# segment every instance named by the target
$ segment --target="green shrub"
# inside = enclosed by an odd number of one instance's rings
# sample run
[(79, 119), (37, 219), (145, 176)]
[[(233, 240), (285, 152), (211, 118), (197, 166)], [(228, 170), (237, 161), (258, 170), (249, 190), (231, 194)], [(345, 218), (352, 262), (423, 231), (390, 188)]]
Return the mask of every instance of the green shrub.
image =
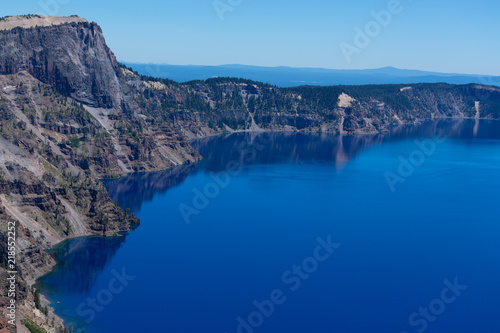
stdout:
[(32, 333), (47, 333), (46, 331), (35, 323), (28, 319), (26, 319), (22, 321), (22, 324)]
[(73, 136), (69, 136), (68, 139), (70, 140), (71, 144), (74, 148), (79, 148), (80, 146), (80, 139), (75, 135), (71, 135)]

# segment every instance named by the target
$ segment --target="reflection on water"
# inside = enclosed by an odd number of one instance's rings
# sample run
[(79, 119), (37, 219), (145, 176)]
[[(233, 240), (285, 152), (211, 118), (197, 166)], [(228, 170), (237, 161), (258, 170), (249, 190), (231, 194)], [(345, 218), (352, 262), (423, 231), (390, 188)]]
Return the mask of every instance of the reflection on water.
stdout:
[[(390, 132), (375, 135), (345, 136), (322, 134), (276, 133), (238, 133), (200, 140), (193, 142), (193, 146), (199, 150), (204, 159), (196, 165), (184, 165), (168, 171), (145, 174), (136, 174), (117, 180), (105, 182), (110, 196), (122, 206), (138, 212), (145, 201), (151, 201), (155, 196), (183, 183), (189, 176), (197, 173), (226, 171), (228, 161), (238, 161), (242, 166), (275, 164), (278, 169), (284, 164), (304, 165), (309, 164), (325, 164), (340, 171), (364, 151), (375, 145), (379, 145), (393, 141), (401, 141), (443, 135), (451, 139), (460, 139), (461, 145), (486, 145), (491, 140), (500, 140), (500, 122), (493, 121), (457, 120), (442, 120), (413, 126), (400, 126), (392, 128)], [(59, 245), (53, 252), (58, 262), (53, 272), (40, 279), (37, 286), (54, 302), (61, 300), (61, 305), (55, 309), (71, 320), (76, 320), (75, 306), (86, 299), (90, 294), (95, 295), (99, 286), (106, 282), (101, 281), (100, 275), (110, 264), (117, 251), (125, 243), (125, 238), (107, 238), (91, 237), (70, 240)], [(137, 254), (137, 250), (158, 244), (161, 248), (170, 234), (171, 265), (181, 271), (192, 273), (189, 266), (197, 267), (201, 263), (189, 260), (189, 265), (183, 265), (184, 256), (176, 254), (180, 244), (187, 244), (184, 228), (179, 234), (180, 243), (175, 243), (177, 234), (164, 232), (176, 229), (172, 226), (160, 223), (153, 228), (156, 235), (136, 234), (122, 250), (115, 260), (126, 252), (126, 265), (142, 269), (132, 257)], [(177, 275), (168, 269), (169, 265), (165, 265), (164, 274), (169, 274), (169, 280), (172, 284), (178, 279), (194, 283), (193, 288), (200, 288), (198, 275), (194, 274)], [(190, 229), (194, 236), (190, 241), (195, 241), (197, 237), (210, 239), (212, 235), (200, 224), (200, 229)], [(146, 263), (155, 267), (164, 259), (164, 254), (153, 253), (151, 261), (141, 257)], [(175, 287), (169, 289), (169, 299), (178, 299), (180, 304), (188, 297), (183, 294), (177, 296)], [(141, 294), (143, 289), (150, 287), (144, 284), (137, 287), (137, 294), (133, 294), (133, 286), (130, 293), (138, 299), (145, 296)], [(358, 207), (347, 202), (349, 214)], [(205, 273), (214, 273), (213, 265), (208, 267)], [(154, 221), (159, 215), (152, 214), (149, 221)], [(154, 280), (155, 276), (147, 276), (157, 284), (164, 282)], [(189, 256), (190, 252), (183, 249), (188, 253), (185, 258), (196, 258)], [(158, 303), (158, 310), (166, 304)], [(352, 192), (358, 195), (355, 185)], [(377, 236), (386, 237), (382, 232)], [(351, 241), (356, 241), (357, 234)], [(156, 243), (151, 242), (151, 238), (155, 239)], [(152, 297), (156, 297), (156, 289)], [(459, 152), (466, 154), (467, 150)], [(210, 244), (217, 249), (216, 244)]]
[(116, 180), (104, 182), (109, 194), (113, 200), (119, 202), (122, 207), (128, 208), (133, 212), (137, 212), (144, 201), (151, 201), (154, 196), (165, 192), (169, 189), (179, 185), (191, 174), (205, 170), (209, 172), (220, 172), (226, 169), (228, 161), (237, 161), (240, 165), (263, 164), (273, 164), (330, 163), (340, 170), (350, 161), (372, 145), (378, 145), (386, 142), (441, 135), (451, 138), (470, 139), (498, 139), (500, 134), (500, 122), (483, 120), (447, 119), (427, 122), (417, 125), (404, 125), (393, 127), (391, 131), (375, 135), (363, 135), (347, 136), (313, 133), (309, 134), (261, 132), (229, 134), (217, 137), (198, 140), (192, 143), (203, 157), (203, 161), (196, 165), (181, 166), (169, 171), (144, 174), (136, 174)]
[[(348, 162), (370, 146), (391, 141), (404, 140), (415, 137), (430, 137), (438, 135), (443, 135), (450, 138), (473, 139), (471, 138), (494, 139), (499, 138), (500, 122), (492, 121), (481, 121), (480, 129), (473, 120), (443, 120), (423, 123), (419, 125), (404, 125), (392, 128), (391, 131), (375, 135), (365, 135), (345, 136), (325, 134), (269, 133), (250, 133), (230, 134), (215, 138), (208, 138), (194, 142), (193, 146), (199, 151), (204, 158), (203, 168), (211, 172), (223, 171), (228, 160), (235, 160), (242, 164), (313, 163), (333, 163), (340, 169)], [(254, 154), (247, 148), (253, 148)]]
[[(71, 239), (60, 244), (51, 251), (57, 263), (52, 272), (39, 279), (36, 287), (44, 291), (49, 292), (57, 287), (58, 293), (88, 293), (93, 286), (99, 274), (111, 260), (117, 251), (125, 241), (125, 237), (114, 237), (110, 238), (96, 237), (85, 237), (83, 238)], [(78, 265), (73, 264), (78, 262)]]
[(141, 207), (143, 202), (152, 200), (155, 194), (160, 194), (165, 192), (170, 188), (174, 187), (182, 183), (187, 177), (197, 166), (190, 163), (190, 165), (183, 165), (167, 171), (147, 173), (138, 173), (116, 180), (104, 180), (103, 182), (107, 189), (110, 196), (114, 201), (119, 203), (121, 207), (130, 209), (133, 212), (137, 212)]

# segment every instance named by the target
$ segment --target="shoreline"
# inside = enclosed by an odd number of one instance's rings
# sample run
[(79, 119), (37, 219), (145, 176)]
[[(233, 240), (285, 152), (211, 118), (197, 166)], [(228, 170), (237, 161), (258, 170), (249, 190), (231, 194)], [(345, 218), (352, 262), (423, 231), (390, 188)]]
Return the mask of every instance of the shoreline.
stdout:
[[(230, 132), (214, 134), (189, 140), (190, 143), (200, 140), (207, 139), (211, 139), (217, 137), (234, 134), (241, 133), (259, 134), (264, 133), (305, 134), (327, 134), (335, 136), (357, 136), (376, 135), (390, 132), (391, 128), (396, 128), (402, 126), (413, 126), (428, 122), (444, 120), (451, 120), (462, 121), (464, 120), (499, 121), (498, 119), (465, 117), (460, 118), (450, 117), (442, 117), (438, 118), (432, 118), (412, 123), (395, 124), (386, 131), (374, 133), (357, 133), (343, 134), (339, 133), (315, 131), (269, 130), (241, 130)], [(36, 285), (39, 279), (53, 272), (54, 268), (58, 263), (54, 256), (49, 253), (65, 242), (71, 240), (87, 238), (106, 238), (104, 239), (127, 237), (130, 230), (121, 235), (106, 236), (89, 234), (90, 235), (80, 236), (68, 237), (54, 244), (49, 248), (44, 249), (44, 251), (53, 257), (54, 263), (50, 268), (50, 270), (36, 277), (34, 283), (28, 286), (31, 288)], [(63, 324), (71, 324), (55, 313), (55, 309), (51, 305), (51, 301), (41, 292), (41, 298), (43, 306), (47, 305), (49, 308), (49, 313), (56, 318), (56, 322)], [(145, 172), (133, 172), (121, 177), (112, 179), (102, 179), (106, 181), (118, 180), (136, 174), (151, 174), (153, 173), (169, 171), (181, 166), (180, 165), (168, 169)], [(200, 161), (183, 164), (185, 165), (194, 165)]]
[[(50, 248), (43, 250), (50, 255), (53, 260), (54, 264), (50, 268), (50, 270), (40, 275), (35, 278), (34, 283), (27, 285), (30, 289), (34, 288), (40, 291), (40, 299), (42, 307), (47, 306), (49, 310), (49, 316), (52, 315), (55, 319), (56, 322), (65, 327), (69, 326), (73, 322), (69, 322), (62, 317), (56, 313), (56, 309), (51, 305), (55, 303), (58, 304), (63, 304), (59, 301), (55, 300), (50, 300), (48, 296), (41, 290), (35, 287), (40, 282), (39, 280), (48, 275), (53, 273), (54, 269), (60, 262), (52, 252), (57, 250), (57, 247), (59, 247), (63, 244), (68, 241), (72, 241), (80, 239), (97, 238), (109, 239), (118, 238), (127, 238), (129, 230), (122, 235), (107, 236), (99, 235), (89, 235), (83, 236), (69, 237), (55, 244)], [(32, 311), (36, 314), (34, 315), (40, 315), (36, 311)]]
[[(191, 137), (186, 135), (190, 143), (208, 138), (241, 133), (296, 133), (325, 134), (349, 136), (364, 135), (375, 135), (387, 132), (391, 129), (400, 126), (405, 126), (418, 125), (418, 124), (430, 121), (449, 120), (471, 120), (494, 121), (500, 121), (500, 119), (478, 117), (480, 118), (472, 117), (430, 117), (432, 118), (421, 119), (411, 122), (394, 123), (384, 131), (368, 132), (345, 132), (341, 133), (337, 132), (317, 130), (277, 129), (263, 129), (257, 130), (251, 129), (237, 130), (211, 134), (208, 134), (204, 136)], [(171, 169), (159, 170), (160, 171), (166, 171), (174, 168), (169, 168)], [(123, 177), (119, 177), (118, 179)]]

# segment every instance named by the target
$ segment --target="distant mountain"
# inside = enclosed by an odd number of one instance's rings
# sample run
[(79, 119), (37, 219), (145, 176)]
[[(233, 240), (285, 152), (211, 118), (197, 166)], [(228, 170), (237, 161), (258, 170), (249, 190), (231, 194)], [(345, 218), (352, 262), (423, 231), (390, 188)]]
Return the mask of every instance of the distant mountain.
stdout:
[(389, 67), (377, 69), (355, 70), (338, 70), (315, 68), (271, 67), (264, 67), (240, 65), (203, 66), (188, 65), (148, 64), (131, 63), (123, 62), (141, 74), (155, 77), (166, 78), (179, 82), (185, 82), (193, 80), (203, 80), (215, 77), (238, 77), (263, 82), (282, 87), (291, 87), (305, 85), (316, 85), (320, 86), (341, 85), (389, 84), (432, 83), (466, 84), (474, 83), (500, 86), (500, 76), (471, 75), (463, 74), (450, 74), (413, 70), (405, 70)]

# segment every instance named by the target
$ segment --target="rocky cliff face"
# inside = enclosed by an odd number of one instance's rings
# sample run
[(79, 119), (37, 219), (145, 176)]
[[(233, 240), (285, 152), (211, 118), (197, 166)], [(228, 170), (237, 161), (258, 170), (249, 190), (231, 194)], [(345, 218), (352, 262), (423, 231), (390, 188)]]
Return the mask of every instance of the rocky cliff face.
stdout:
[(132, 172), (162, 170), (199, 160), (199, 155), (189, 144), (188, 140), (173, 123), (155, 122), (135, 100), (126, 76), (106, 44), (100, 26), (77, 17), (64, 18), (30, 15), (22, 17), (11, 17), (0, 19), (0, 207), (7, 218), (19, 221), (21, 225), (37, 235), (31, 235), (42, 249), (69, 237), (93, 234), (110, 235), (126, 230), (139, 222), (118, 208), (97, 179), (121, 176)]
[[(108, 108), (115, 107), (120, 108), (122, 96), (118, 77), (120, 73), (118, 64), (113, 54), (106, 45), (101, 29), (96, 23), (91, 23), (78, 18), (68, 19), (66, 23), (50, 26), (35, 26), (37, 17), (32, 18), (16, 22), (17, 27), (0, 31), (0, 74), (16, 74), (21, 71), (26, 71), (39, 81), (55, 87), (61, 92), (78, 101), (91, 106)], [(0, 30), (11, 22), (14, 18), (6, 18), (0, 25)], [(21, 23), (34, 21), (32, 26), (20, 27)]]
[[(28, 292), (26, 284), (32, 285), (39, 276), (49, 271), (55, 262), (44, 250), (69, 237), (92, 235), (115, 235), (139, 224), (138, 219), (122, 211), (111, 199), (98, 178), (122, 175), (129, 171), (155, 169), (147, 158), (160, 155), (148, 129), (144, 128), (137, 110), (128, 104), (120, 86), (120, 70), (113, 55), (106, 46), (99, 27), (81, 19), (69, 19), (54, 25), (38, 26), (29, 25), (30, 21), (41, 17), (16, 18), (14, 23), (9, 19), (0, 20), (0, 217), (3, 237), (7, 221), (17, 221), (19, 286), (24, 294), (18, 297), (20, 317), (29, 316), (42, 325), (48, 317), (33, 306), (33, 294)], [(114, 127), (115, 123), (137, 134), (128, 143), (126, 132), (121, 133)], [(169, 167), (172, 162), (166, 158), (158, 167)], [(5, 241), (0, 239), (1, 255), (5, 256)], [(109, 119), (97, 119), (104, 113), (111, 115)], [(166, 132), (175, 139), (179, 134)], [(150, 144), (140, 146), (142, 140)], [(179, 165), (186, 161), (180, 157)], [(6, 301), (2, 293), (0, 302)], [(6, 272), (0, 267), (0, 275)]]
[[(28, 118), (31, 126), (35, 127), (55, 144), (60, 146), (61, 153), (78, 168), (90, 171), (100, 177), (113, 177), (136, 171), (153, 171), (195, 161), (200, 157), (190, 146), (181, 131), (170, 123), (157, 126), (154, 122), (146, 121), (145, 112), (134, 100), (122, 71), (114, 55), (106, 45), (101, 29), (98, 25), (76, 17), (63, 19), (36, 15), (23, 18), (7, 18), (0, 21), (0, 83), (5, 98), (10, 101), (10, 108), (21, 110)], [(66, 148), (69, 134), (82, 143), (82, 147)]]
[(183, 128), (186, 134), (192, 137), (200, 137), (219, 133), (245, 130), (306, 131), (351, 134), (371, 134), (387, 131), (390, 126), (406, 123), (417, 123), (427, 119), (446, 118), (481, 118), (500, 119), (500, 88), (473, 84), (467, 85), (429, 84), (354, 86), (279, 88), (264, 84), (241, 79), (221, 78), (177, 84), (172, 81), (143, 77), (146, 83), (141, 86), (134, 85), (135, 98), (138, 104), (143, 106), (155, 119), (172, 120)]

